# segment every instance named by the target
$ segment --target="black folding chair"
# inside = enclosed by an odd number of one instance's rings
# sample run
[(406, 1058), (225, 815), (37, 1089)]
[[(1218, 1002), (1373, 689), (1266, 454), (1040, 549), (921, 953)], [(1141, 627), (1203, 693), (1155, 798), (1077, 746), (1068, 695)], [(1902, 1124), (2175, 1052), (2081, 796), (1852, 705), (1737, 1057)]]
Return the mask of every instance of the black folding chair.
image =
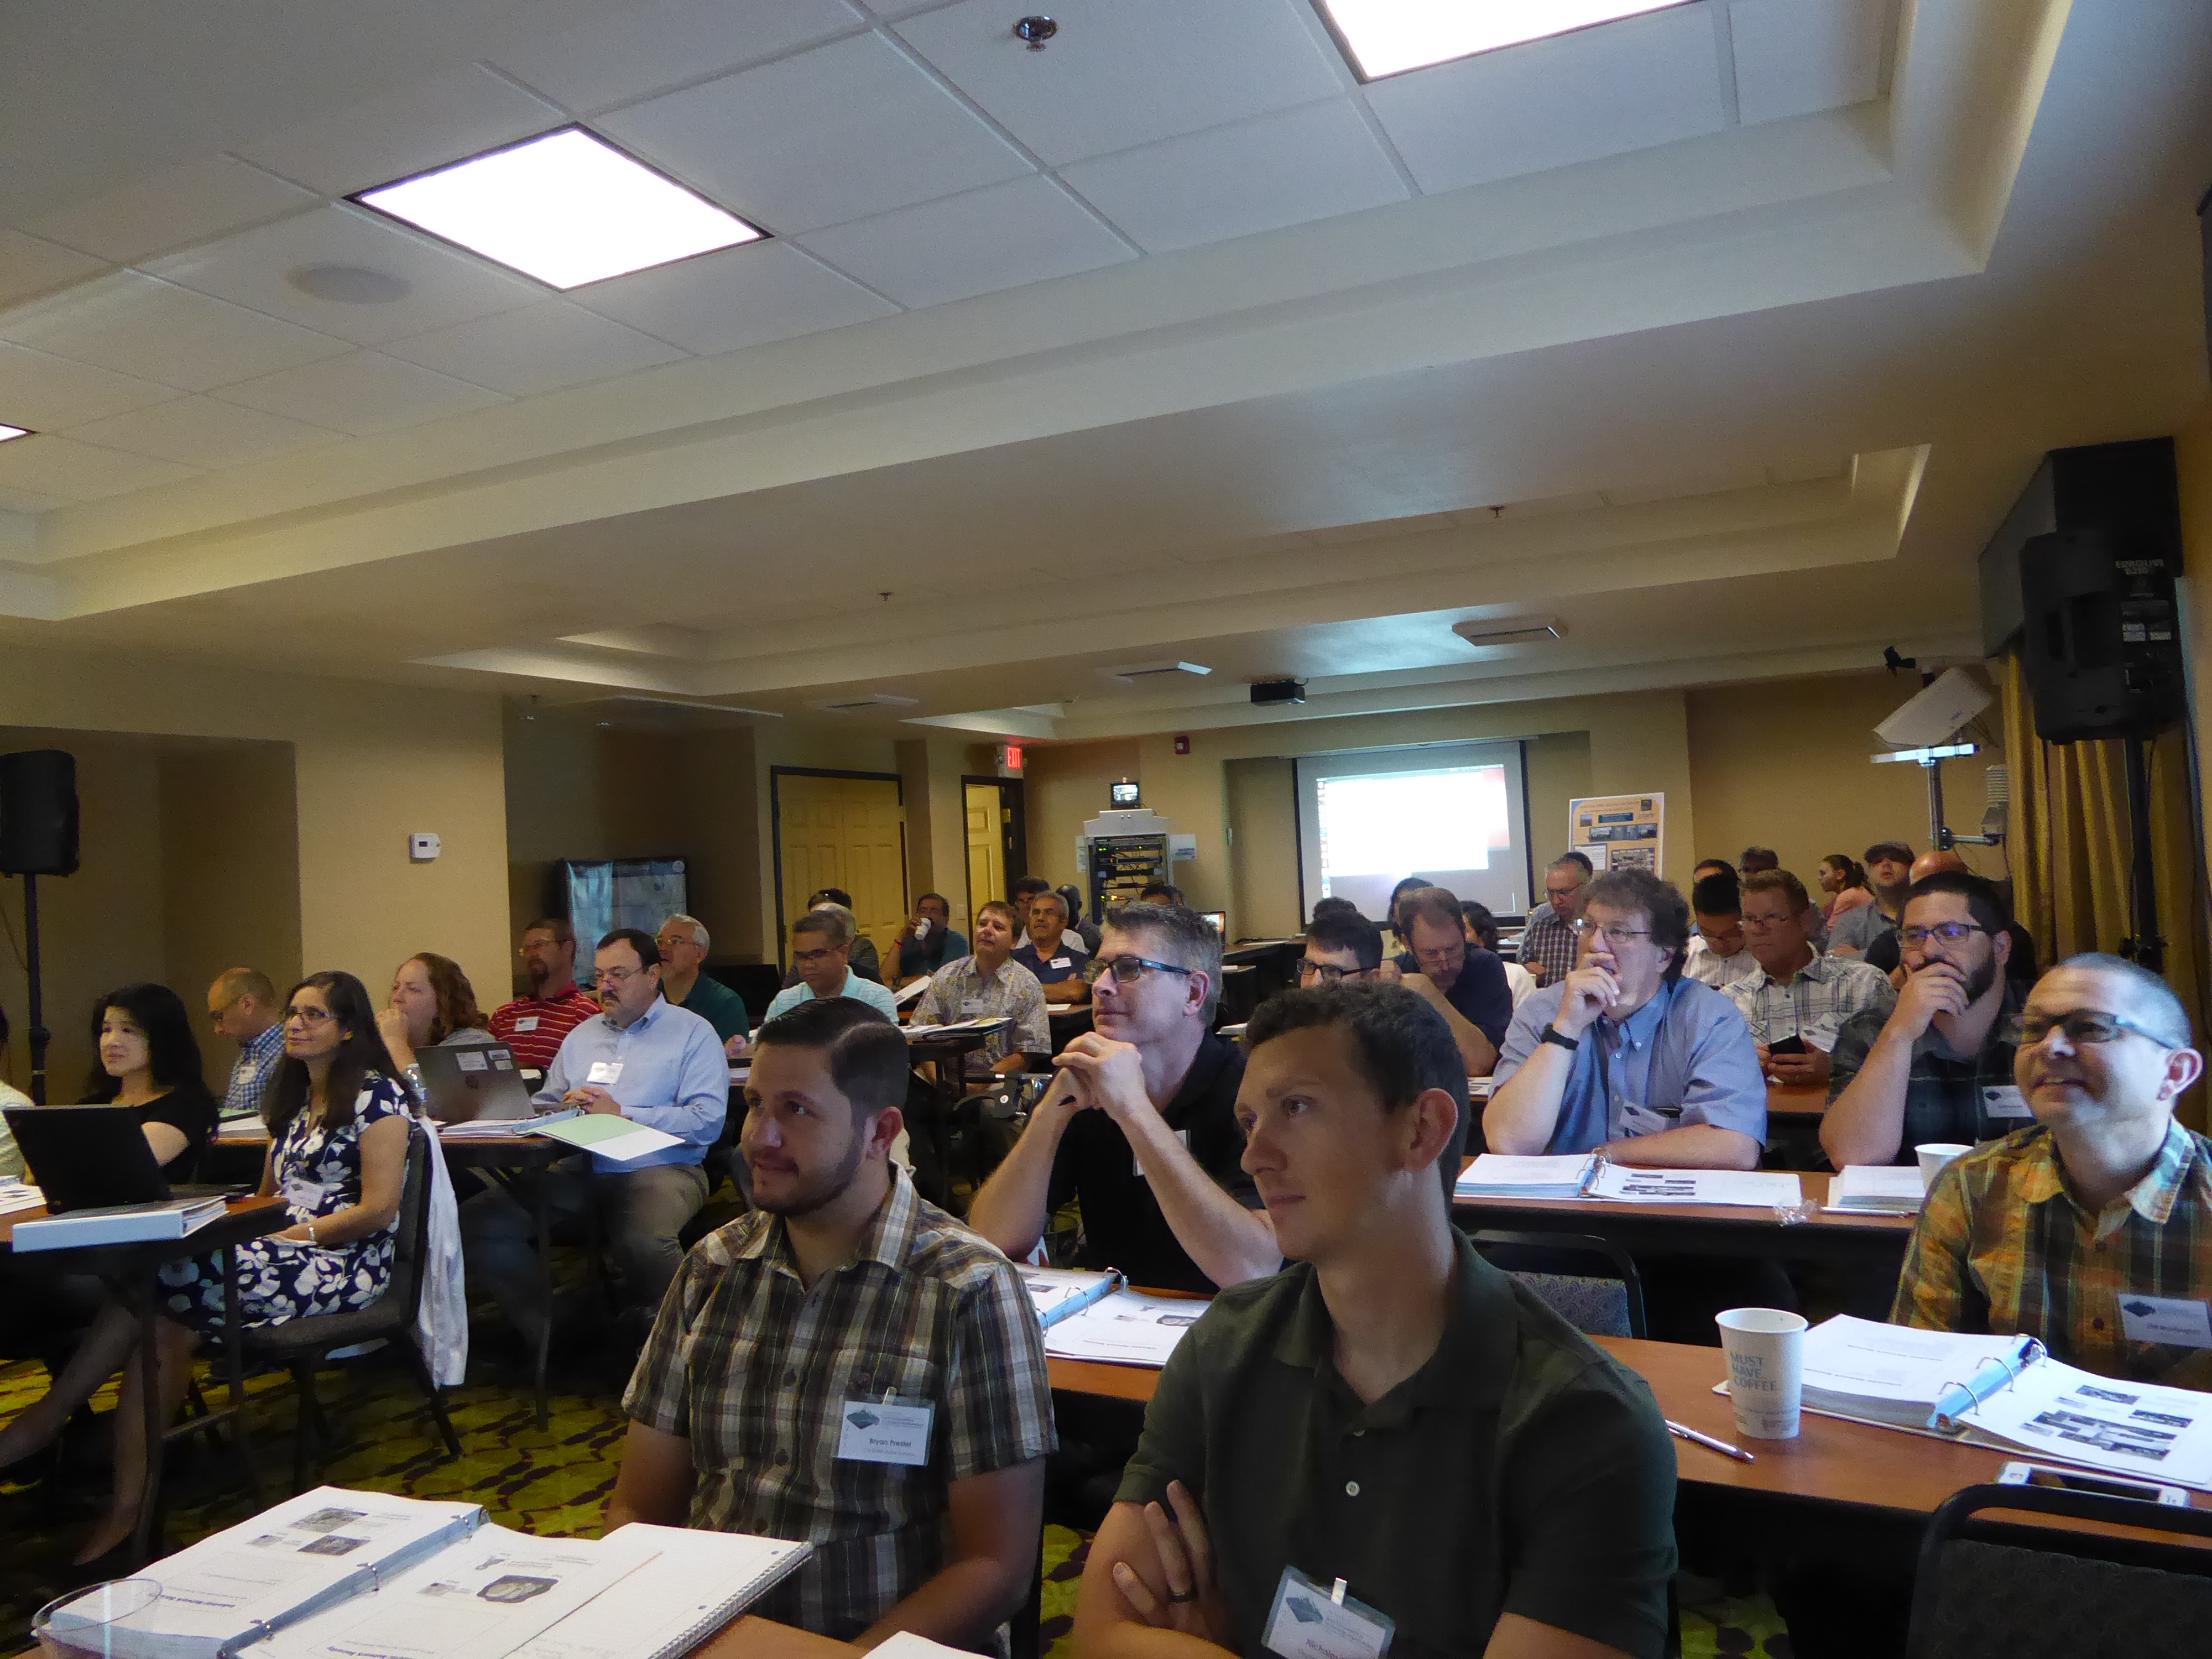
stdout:
[[(1644, 1338), (1648, 1333), (1640, 1276), (1631, 1256), (1617, 1244), (1599, 1236), (1484, 1230), (1466, 1235), (1477, 1251), (1516, 1279), (1584, 1334)], [(1583, 1273), (1577, 1267), (1601, 1264), (1609, 1271)]]

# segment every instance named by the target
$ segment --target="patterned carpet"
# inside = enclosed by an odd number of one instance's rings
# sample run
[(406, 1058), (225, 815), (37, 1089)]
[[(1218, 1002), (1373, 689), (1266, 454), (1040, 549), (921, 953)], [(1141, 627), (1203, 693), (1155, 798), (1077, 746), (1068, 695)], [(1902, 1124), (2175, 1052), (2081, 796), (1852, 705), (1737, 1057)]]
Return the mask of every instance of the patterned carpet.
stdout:
[[(448, 1463), (414, 1386), (386, 1357), (374, 1355), (325, 1370), (318, 1390), (337, 1441), (322, 1476), (328, 1483), (434, 1498), (471, 1498), (497, 1522), (543, 1535), (596, 1534), (613, 1483), (624, 1423), (612, 1395), (555, 1395), (550, 1428), (537, 1429), (528, 1395), (509, 1389), (471, 1385), (447, 1395), (464, 1455)], [(99, 1432), (74, 1434), (59, 1478), (44, 1481), (45, 1467), (17, 1468), (0, 1477), (0, 1653), (18, 1653), (29, 1644), (28, 1623), (39, 1607), (70, 1586), (68, 1559), (106, 1487)], [(172, 1444), (168, 1544), (174, 1548), (256, 1512), (233, 1449), (198, 1437)], [(1684, 1612), (1684, 1654), (1692, 1659), (1790, 1659), (1789, 1639), (1771, 1604), (1757, 1598), (1687, 1607)], [(1044, 1537), (1043, 1631), (1054, 1659), (1069, 1659), (1066, 1638), (1089, 1537), (1054, 1526)], [(273, 1375), (252, 1380), (254, 1449), (274, 1500), (290, 1479), (292, 1405), (280, 1397), (289, 1380)], [(0, 1369), (0, 1416), (13, 1414), (46, 1387), (44, 1370), (25, 1362)], [(102, 1412), (112, 1406), (112, 1392), (94, 1401)]]

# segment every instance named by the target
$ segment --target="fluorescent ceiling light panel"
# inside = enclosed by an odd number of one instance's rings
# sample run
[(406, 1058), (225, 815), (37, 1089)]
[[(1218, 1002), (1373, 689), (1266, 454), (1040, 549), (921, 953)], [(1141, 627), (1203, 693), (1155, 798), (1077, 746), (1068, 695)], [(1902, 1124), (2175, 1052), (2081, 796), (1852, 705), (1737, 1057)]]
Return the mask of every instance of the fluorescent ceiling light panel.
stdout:
[(1371, 81), (1441, 63), (1684, 3), (1684, 0), (1320, 0), (1323, 10), (1363, 80)]
[(0, 423), (0, 443), (33, 434), (30, 429)]
[(581, 128), (568, 128), (368, 191), (353, 199), (562, 290), (760, 239), (764, 233)]

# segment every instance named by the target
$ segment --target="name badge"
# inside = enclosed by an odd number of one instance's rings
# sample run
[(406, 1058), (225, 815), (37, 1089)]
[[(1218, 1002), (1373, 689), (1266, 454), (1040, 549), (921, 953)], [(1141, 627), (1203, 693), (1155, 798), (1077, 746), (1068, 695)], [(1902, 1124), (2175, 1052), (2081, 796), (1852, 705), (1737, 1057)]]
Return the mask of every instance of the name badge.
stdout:
[[(1188, 1130), (1179, 1129), (1174, 1132), (1176, 1139), (1185, 1150), (1188, 1150)], [(1133, 1170), (1137, 1178), (1143, 1179), (1147, 1178), (1140, 1160), (1133, 1154)]]
[(326, 1189), (324, 1185), (295, 1175), (287, 1177), (283, 1183), (283, 1194), (288, 1206), (313, 1212), (325, 1196)]
[(1264, 1646), (1284, 1659), (1380, 1659), (1386, 1654), (1395, 1630), (1393, 1620), (1346, 1595), (1345, 1580), (1338, 1579), (1331, 1589), (1322, 1589), (1293, 1566), (1285, 1567), (1262, 1637)]
[(514, 1030), (518, 1033), (533, 1032), (538, 1029), (540, 1016), (532, 1015), (517, 1018), (514, 1023)]
[(1990, 1118), (2009, 1120), (2031, 1120), (2033, 1115), (2021, 1091), (2015, 1085), (1984, 1086), (1981, 1091), (1984, 1114)]
[(623, 1069), (623, 1061), (600, 1060), (592, 1062), (588, 1070), (586, 1083), (590, 1085), (611, 1089), (617, 1081)]
[(928, 1463), (934, 1405), (908, 1405), (896, 1402), (848, 1400), (842, 1407), (842, 1426), (837, 1458), (915, 1467)]
[(963, 1018), (978, 1018), (985, 1016), (990, 1012), (987, 999), (978, 998), (963, 999), (960, 1006)]
[(1620, 1133), (1625, 1136), (1632, 1137), (1661, 1133), (1673, 1127), (1665, 1115), (1649, 1107), (1625, 1103)]
[(487, 1056), (479, 1052), (465, 1049), (456, 1054), (456, 1062), (459, 1069), (463, 1072), (480, 1073), (489, 1070)]
[(2212, 1307), (2203, 1301), (2162, 1297), (2123, 1293), (2119, 1301), (2124, 1334), (2131, 1341), (2202, 1348), (2212, 1347)]
[(1050, 969), (1072, 969), (1073, 963), (1071, 958), (1064, 956), (1054, 958), (1048, 965)]

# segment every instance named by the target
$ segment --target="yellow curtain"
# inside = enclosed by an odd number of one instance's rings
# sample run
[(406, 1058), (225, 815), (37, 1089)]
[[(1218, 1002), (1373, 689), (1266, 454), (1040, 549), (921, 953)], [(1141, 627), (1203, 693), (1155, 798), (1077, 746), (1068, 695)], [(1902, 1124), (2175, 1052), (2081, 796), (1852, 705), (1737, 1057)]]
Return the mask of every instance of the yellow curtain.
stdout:
[[(2036, 734), (2022, 665), (2015, 650), (1997, 664), (2011, 799), (2007, 852), (2019, 921), (2033, 935), (2044, 966), (2081, 951), (2111, 951), (2134, 930), (2129, 907), (2131, 839), (2122, 744), (2116, 740), (2045, 744)], [(2203, 872), (2194, 833), (2187, 736), (2179, 729), (2159, 737), (2151, 750), (2151, 840), (2160, 933), (2166, 942), (2165, 975), (2191, 1012), (2201, 1042), (2212, 1042), (2205, 1000), (2206, 935)], [(2181, 1116), (2192, 1127), (2205, 1127), (2206, 1089), (2201, 1085), (2183, 1099)]]

